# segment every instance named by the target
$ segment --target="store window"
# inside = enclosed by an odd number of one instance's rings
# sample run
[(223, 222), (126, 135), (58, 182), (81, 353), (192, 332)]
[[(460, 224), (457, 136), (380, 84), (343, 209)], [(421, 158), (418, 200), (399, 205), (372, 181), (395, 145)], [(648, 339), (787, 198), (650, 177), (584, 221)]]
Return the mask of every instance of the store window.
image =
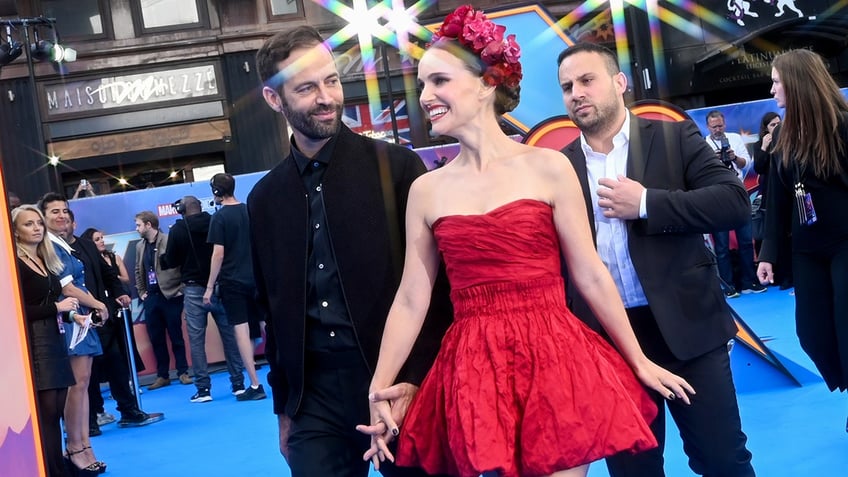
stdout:
[(273, 20), (279, 20), (294, 16), (303, 16), (303, 9), (301, 0), (267, 0), (267, 6), (269, 18)]
[(41, 13), (48, 18), (56, 18), (56, 26), (63, 40), (71, 39), (76, 40), (98, 39), (110, 37), (110, 24), (108, 5), (108, 0), (76, 0), (72, 2), (65, 0), (41, 0)]
[(135, 21), (142, 34), (148, 33), (196, 28), (208, 26), (208, 17), (205, 0), (132, 0), (132, 4)]

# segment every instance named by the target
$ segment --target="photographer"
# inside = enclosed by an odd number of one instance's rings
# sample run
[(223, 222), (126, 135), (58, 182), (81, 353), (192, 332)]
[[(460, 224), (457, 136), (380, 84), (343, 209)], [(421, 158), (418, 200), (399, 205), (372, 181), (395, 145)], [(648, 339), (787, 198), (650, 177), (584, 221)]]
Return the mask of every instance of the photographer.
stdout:
[(218, 296), (214, 294), (209, 305), (204, 304), (203, 297), (209, 275), (213, 245), (206, 241), (211, 219), (210, 214), (202, 210), (199, 200), (193, 196), (186, 196), (174, 203), (175, 209), (184, 217), (175, 223), (169, 232), (167, 247), (165, 254), (161, 256), (162, 269), (181, 267), (181, 275), (183, 283), (185, 321), (188, 333), (192, 364), (194, 371), (194, 381), (197, 391), (189, 400), (196, 403), (212, 401), (212, 397), (210, 393), (211, 381), (209, 377), (205, 343), (208, 314), (212, 314), (220, 334), (231, 383), (231, 391), (235, 394), (244, 391), (243, 365), (236, 342), (233, 325), (229, 323), (224, 309)]
[(97, 195), (94, 190), (92, 184), (86, 179), (81, 179), (78, 186), (73, 195), (71, 199), (77, 199), (81, 197), (93, 197)]
[[(740, 181), (744, 182), (745, 168), (750, 162), (750, 156), (742, 138), (739, 134), (726, 132), (726, 126), (724, 114), (717, 110), (712, 110), (705, 117), (710, 134), (705, 138), (708, 145), (713, 148), (718, 159), (727, 167), (735, 172)], [(766, 291), (756, 278), (754, 263), (754, 253), (751, 217), (743, 226), (734, 230), (736, 237), (739, 254), (739, 262), (740, 275), (738, 283), (742, 293), (760, 293)], [(732, 263), (729, 251), (729, 231), (713, 233), (714, 248), (720, 276), (725, 286), (725, 297), (730, 298), (735, 298), (740, 296), (734, 276)]]

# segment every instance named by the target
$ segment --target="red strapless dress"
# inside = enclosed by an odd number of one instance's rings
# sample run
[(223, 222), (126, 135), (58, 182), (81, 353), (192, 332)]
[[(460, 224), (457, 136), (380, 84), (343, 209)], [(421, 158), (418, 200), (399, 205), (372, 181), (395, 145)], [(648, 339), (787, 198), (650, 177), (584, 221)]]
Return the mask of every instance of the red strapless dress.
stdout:
[(647, 424), (655, 418), (657, 409), (622, 358), (606, 341), (576, 318), (566, 307), (563, 282), (560, 273), (560, 253), (550, 205), (534, 200), (524, 199), (509, 203), (483, 215), (441, 217), (432, 226), (451, 284), (456, 319), (444, 337), (439, 355), (413, 402), (402, 428), (396, 459), (400, 465), (419, 466), (431, 473), (476, 477), (485, 471), (496, 471), (502, 476), (539, 476), (585, 464), (622, 451), (639, 452), (658, 446)]

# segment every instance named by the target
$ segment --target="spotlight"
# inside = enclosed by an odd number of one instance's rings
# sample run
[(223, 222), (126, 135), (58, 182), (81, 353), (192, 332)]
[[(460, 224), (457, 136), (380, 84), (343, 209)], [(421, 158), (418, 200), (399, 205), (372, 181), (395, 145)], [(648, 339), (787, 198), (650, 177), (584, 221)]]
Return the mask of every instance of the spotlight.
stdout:
[(4, 66), (12, 62), (22, 54), (22, 43), (12, 40), (8, 43), (3, 43), (0, 47), (0, 66)]
[(58, 33), (54, 28), (53, 33), (53, 41), (39, 38), (39, 34), (38, 30), (34, 30), (34, 42), (30, 46), (32, 59), (38, 61), (51, 61), (55, 63), (72, 62), (77, 60), (77, 52), (72, 48), (66, 47), (60, 44)]
[[(31, 45), (31, 52), (33, 60), (42, 61), (55, 61), (55, 55), (56, 49), (53, 43), (47, 40), (39, 40)], [(61, 46), (59, 46), (59, 51), (61, 55)]]
[(48, 159), (48, 163), (52, 166), (57, 167), (60, 161), (60, 157), (56, 155), (50, 155)]
[(23, 48), (22, 43), (15, 40), (12, 35), (12, 29), (10, 25), (6, 25), (6, 35), (7, 43), (0, 44), (0, 66), (4, 66), (12, 62), (22, 54)]

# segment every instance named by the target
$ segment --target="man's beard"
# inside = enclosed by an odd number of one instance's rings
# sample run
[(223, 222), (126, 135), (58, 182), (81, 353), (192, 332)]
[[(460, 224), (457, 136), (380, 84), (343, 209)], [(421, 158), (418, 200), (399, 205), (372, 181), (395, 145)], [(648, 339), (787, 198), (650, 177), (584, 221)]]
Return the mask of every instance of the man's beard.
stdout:
[(596, 113), (587, 117), (581, 117), (574, 115), (569, 118), (572, 120), (584, 134), (592, 135), (603, 131), (608, 127), (615, 117), (617, 106), (616, 104), (593, 104)]
[[(311, 139), (316, 140), (328, 138), (336, 134), (339, 130), (341, 122), (342, 108), (342, 104), (329, 105), (315, 108), (306, 112), (297, 111), (290, 109), (287, 103), (283, 100), (282, 105), (282, 111), (292, 128), (298, 131)], [(330, 124), (318, 121), (311, 114), (333, 111), (337, 114), (335, 118)]]

